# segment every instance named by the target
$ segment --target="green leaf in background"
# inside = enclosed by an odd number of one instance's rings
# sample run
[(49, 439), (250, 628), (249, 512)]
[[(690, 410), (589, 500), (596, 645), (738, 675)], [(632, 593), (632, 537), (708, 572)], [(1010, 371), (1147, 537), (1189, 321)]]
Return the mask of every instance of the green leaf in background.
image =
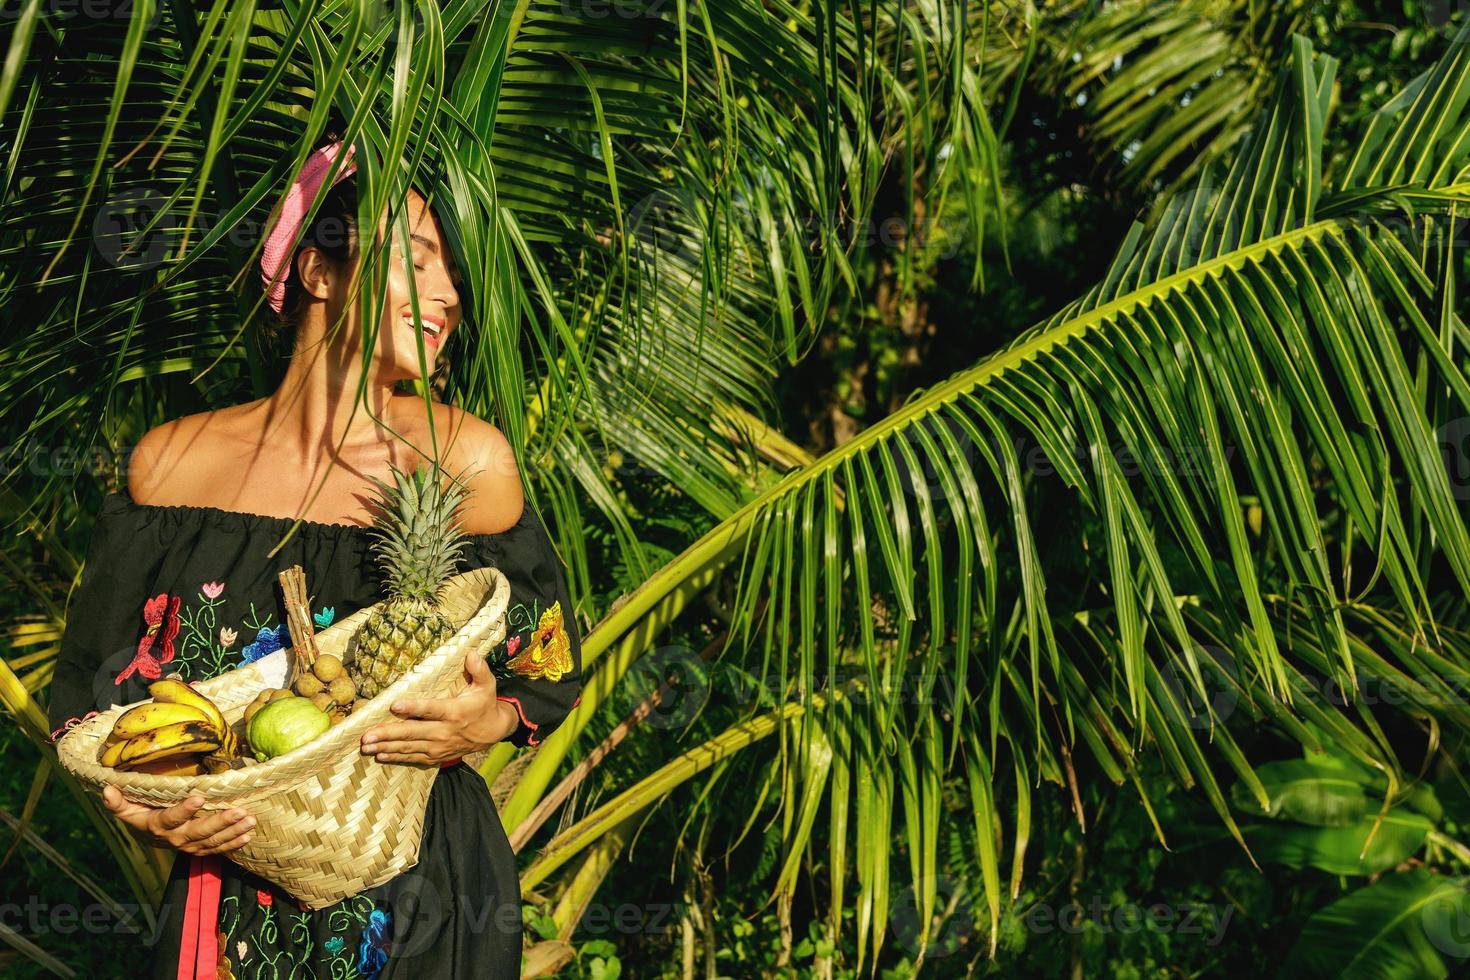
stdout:
[[(1346, 826), (1356, 823), (1368, 810), (1368, 798), (1361, 782), (1342, 769), (1317, 765), (1308, 761), (1291, 759), (1273, 762), (1257, 767), (1256, 772), (1269, 797), (1269, 806), (1264, 812), (1265, 816), (1320, 826)], [(1246, 784), (1239, 781), (1232, 786), (1231, 797), (1235, 806), (1248, 813), (1262, 812)]]
[(1442, 953), (1458, 959), (1470, 954), (1470, 917), (1466, 910), (1466, 892), (1463, 883), (1416, 868), (1403, 873), (1386, 876), (1373, 884), (1354, 891), (1316, 913), (1308, 921), (1287, 960), (1286, 968), (1289, 975), (1338, 977), (1344, 980), (1395, 980), (1399, 978), (1441, 978), (1449, 975)]
[(1247, 845), (1259, 862), (1281, 864), (1296, 868), (1314, 867), (1333, 874), (1368, 875), (1394, 868), (1420, 849), (1434, 825), (1425, 816), (1394, 807), (1385, 815), (1374, 833), (1377, 814), (1368, 814), (1352, 825), (1337, 827), (1314, 827), (1301, 825), (1261, 824), (1242, 828)]

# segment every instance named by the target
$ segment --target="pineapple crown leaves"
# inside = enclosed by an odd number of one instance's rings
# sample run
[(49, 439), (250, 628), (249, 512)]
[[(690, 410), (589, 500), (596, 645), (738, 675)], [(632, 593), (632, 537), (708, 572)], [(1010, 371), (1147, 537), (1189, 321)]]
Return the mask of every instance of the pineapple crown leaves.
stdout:
[(446, 488), (439, 465), (435, 463), (406, 472), (390, 464), (394, 486), (376, 477), (370, 477), (380, 490), (379, 514), (370, 532), (371, 548), (385, 577), (389, 600), (437, 603), (444, 582), (452, 573), (463, 548), (469, 543), (457, 516), (468, 492), (459, 478)]

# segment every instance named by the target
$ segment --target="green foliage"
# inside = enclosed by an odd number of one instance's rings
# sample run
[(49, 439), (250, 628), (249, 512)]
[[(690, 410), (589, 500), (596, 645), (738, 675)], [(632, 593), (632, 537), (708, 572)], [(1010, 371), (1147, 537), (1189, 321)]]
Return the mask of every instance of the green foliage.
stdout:
[[(573, 590), (608, 602), (664, 571), (714, 580), (708, 609), (694, 602), (625, 649), (599, 645), (600, 709), (541, 749), (530, 798), (622, 723), (653, 686), (637, 671), (651, 641), (692, 651), (733, 638), (719, 663), (687, 672), (701, 710), (644, 723), (582, 782), (566, 822), (591, 820), (630, 786), (855, 673), (868, 697), (804, 715), (628, 807), (640, 822), (601, 893), (652, 908), (678, 893), (672, 929), (573, 936), (577, 976), (680, 976), (685, 933), (721, 975), (1267, 975), (1288, 952), (1326, 968), (1360, 946), (1362, 970), (1388, 974), (1443, 964), (1470, 797), (1454, 770), (1414, 782), (1427, 728), (1457, 746), (1470, 717), (1456, 691), (1470, 648), (1448, 609), (1463, 603), (1469, 559), (1462, 504), (1438, 467), (1436, 432), (1467, 406), (1457, 254), (1444, 220), (1462, 210), (1464, 68), (1422, 18), (1355, 47), (1370, 12), (1355, 4), (1048, 4), (1021, 25), (984, 4), (985, 32), (955, 32), (948, 6), (872, 39), (916, 75), (852, 74), (851, 30), (811, 37), (813, 7), (797, 4), (788, 26), (745, 2), (709, 11), (727, 47), (663, 33), (634, 66), (619, 60), (636, 27), (528, 20), (507, 85), (523, 106), (551, 76), (570, 94), (544, 132), (512, 107), (498, 129), (494, 170), (505, 186), (504, 226), (473, 216), (453, 224), (479, 253), (516, 256), (517, 268), (481, 263), (497, 312), (526, 310), (557, 413), (527, 397), (511, 314), (498, 319), (456, 387), (504, 408), (574, 533)], [(627, 243), (615, 172), (627, 160), (624, 194), (670, 182), (712, 207), (678, 214), (659, 269), (684, 287), (648, 300), (592, 239)], [(162, 357), (184, 338), (211, 357), (226, 341), (189, 324), (118, 355), (140, 405), (116, 436), (200, 399), (239, 400), (243, 373), (204, 393), (166, 382), (196, 364)], [(933, 225), (853, 250), (781, 236), (795, 218), (855, 201)], [(790, 435), (825, 456), (790, 476), (711, 421), (716, 400), (764, 414), (776, 395)], [(151, 315), (173, 321), (222, 276), (203, 256)], [(126, 289), (75, 334), (101, 340), (139, 309)], [(1191, 452), (1199, 467), (1124, 469), (1122, 456)], [(1383, 104), (1427, 69), (1446, 97)], [(739, 226), (738, 200), (766, 223), (720, 248), (721, 214)], [(1383, 685), (1404, 697), (1344, 704), (1320, 692)], [(80, 360), (92, 377), (57, 390), (111, 390), (110, 362)], [(71, 401), (31, 414), (52, 427), (97, 405)], [(1007, 239), (978, 234), (1003, 186)], [(528, 909), (534, 938), (562, 936), (552, 909)], [(564, 826), (526, 862), (569, 859)], [(801, 726), (814, 726), (832, 756), (800, 754)], [(1349, 163), (1363, 146), (1386, 176), (1375, 184)], [(1429, 909), (1417, 924), (1392, 918), (1406, 902)], [(863, 169), (891, 149), (905, 166)], [(752, 135), (732, 154), (725, 123)], [(712, 526), (732, 550), (708, 558)], [(28, 773), (0, 799), (23, 801)], [(871, 76), (884, 100), (859, 98)]]

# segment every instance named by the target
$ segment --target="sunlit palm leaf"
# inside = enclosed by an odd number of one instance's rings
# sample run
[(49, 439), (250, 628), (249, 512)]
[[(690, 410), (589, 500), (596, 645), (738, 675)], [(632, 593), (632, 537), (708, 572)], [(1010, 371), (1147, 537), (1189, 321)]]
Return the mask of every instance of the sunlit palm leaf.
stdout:
[[(1323, 179), (1321, 151), (1334, 63), (1298, 38), (1272, 103), (1227, 169), (1172, 201), (1156, 227), (1131, 233), (1104, 281), (1077, 302), (761, 496), (689, 551), (600, 627), (616, 638), (688, 585), (742, 556), (733, 658), (804, 704), (851, 666), (871, 693), (851, 724), (861, 737), (845, 743), (829, 711), (801, 716), (852, 749), (857, 808), (872, 820), (872, 793), (895, 777), (876, 740), (928, 745), (930, 730), (971, 733), (964, 762), (982, 809), (1003, 765), (997, 745), (1068, 786), (1079, 744), (1110, 779), (1131, 779), (1136, 748), (1153, 742), (1186, 785), (1199, 785), (1239, 841), (1241, 837), (1211, 764), (1226, 761), (1264, 810), (1270, 799), (1225, 725), (1265, 717), (1310, 746), (1309, 720), (1397, 784), (1397, 759), (1340, 707), (1303, 694), (1326, 679), (1343, 686), (1416, 667), (1427, 691), (1419, 702), (1449, 724), (1464, 725), (1463, 711), (1431, 695), (1470, 665), (1464, 639), (1435, 621), (1426, 568), (1443, 587), (1470, 593), (1470, 536), (1434, 437), (1435, 427), (1470, 410), (1470, 391), (1459, 356), (1466, 330), (1443, 306), (1445, 224), (1431, 219), (1466, 202), (1459, 187), (1446, 182), (1382, 188), (1420, 219), (1409, 232), (1383, 222), (1373, 195)], [(1449, 98), (1467, 75), (1457, 46), (1402, 108), (1383, 144), (1430, 157), (1416, 172), (1454, 174), (1464, 164), (1462, 103)], [(865, 832), (859, 817), (859, 944), (880, 946), (890, 835)], [(1364, 622), (1345, 622), (1343, 603), (1380, 581), (1374, 598), (1428, 655), (1399, 663), (1363, 643)], [(934, 813), (919, 788), (943, 763), (916, 754), (905, 763), (903, 841), (911, 854), (923, 854)], [(551, 763), (587, 718), (573, 715), (527, 772)], [(1344, 548), (1374, 568), (1367, 584), (1330, 559)], [(933, 882), (912, 867), (918, 907), (931, 908)], [(1015, 440), (1043, 450), (1045, 466), (1022, 466)], [(1206, 683), (1231, 692), (1234, 718), (1218, 712)], [(623, 656), (601, 661), (592, 683), (618, 677)], [(1269, 580), (1291, 584), (1287, 603), (1263, 590)], [(1260, 530), (1247, 526), (1245, 497), (1261, 509)]]

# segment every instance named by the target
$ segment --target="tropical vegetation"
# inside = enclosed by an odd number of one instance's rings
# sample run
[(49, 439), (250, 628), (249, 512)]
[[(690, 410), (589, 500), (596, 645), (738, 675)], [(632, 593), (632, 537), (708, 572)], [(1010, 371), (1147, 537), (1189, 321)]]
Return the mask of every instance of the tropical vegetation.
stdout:
[[(126, 448), (159, 421), (268, 393), (281, 357), (264, 342), (253, 232), (322, 132), (337, 126), (364, 151), (362, 214), (428, 185), (474, 304), (448, 368), (416, 387), (495, 421), (516, 447), (529, 498), (555, 530), (583, 629), (584, 699), (565, 725), (532, 753), (497, 746), (482, 768), (522, 862), (529, 974), (672, 976), (1231, 973), (1293, 966), (1348, 977), (1443, 976), (1469, 957), (1470, 792), (1458, 756), (1470, 733), (1470, 378), (1461, 284), (1470, 184), (1470, 39), (1452, 5), (1223, 0), (874, 5), (683, 0), (128, 5), (115, 19), (63, 14), (30, 0), (12, 17), (0, 89), (8, 163), (0, 206), (0, 299), (13, 325), (0, 358), (10, 590), (0, 695), (8, 714), (4, 816), (14, 832), (5, 900), (88, 903), (145, 929), (168, 858), (140, 847), (53, 764), (42, 707), (96, 504), (124, 470)], [(0, 933), (27, 969), (97, 973), (126, 934), (63, 950), (48, 931), (0, 919)]]

